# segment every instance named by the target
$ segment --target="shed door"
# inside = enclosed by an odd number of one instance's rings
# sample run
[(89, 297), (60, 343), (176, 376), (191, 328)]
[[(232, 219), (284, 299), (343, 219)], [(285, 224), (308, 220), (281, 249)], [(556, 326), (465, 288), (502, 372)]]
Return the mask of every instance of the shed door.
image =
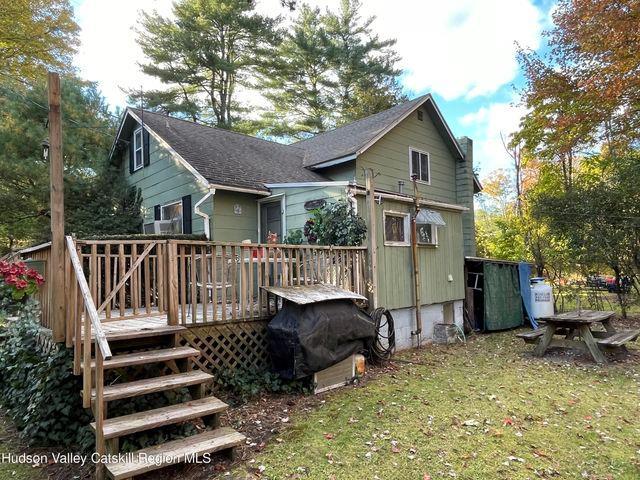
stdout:
[(281, 204), (281, 200), (265, 203), (261, 203), (261, 243), (266, 243), (268, 234), (269, 232), (278, 234), (278, 243), (282, 243), (282, 225)]

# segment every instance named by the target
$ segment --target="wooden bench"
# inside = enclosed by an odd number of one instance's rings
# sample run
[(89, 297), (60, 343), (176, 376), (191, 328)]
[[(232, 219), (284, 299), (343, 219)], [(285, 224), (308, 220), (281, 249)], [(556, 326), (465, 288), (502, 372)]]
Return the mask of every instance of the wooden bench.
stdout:
[(624, 347), (625, 344), (629, 342), (634, 341), (640, 336), (640, 329), (636, 330), (626, 330), (617, 332), (605, 338), (597, 339), (598, 345), (605, 348), (619, 348)]
[[(538, 329), (527, 332), (516, 334), (517, 338), (522, 338), (526, 343), (531, 344), (536, 343), (541, 336), (545, 333), (547, 327), (543, 327)], [(569, 329), (561, 328), (557, 328), (553, 335), (566, 336), (573, 332)]]
[(539, 328), (541, 329), (532, 330), (528, 332), (520, 333), (516, 334), (516, 337), (521, 338), (528, 344), (535, 343), (537, 342), (538, 338), (545, 334), (546, 328)]

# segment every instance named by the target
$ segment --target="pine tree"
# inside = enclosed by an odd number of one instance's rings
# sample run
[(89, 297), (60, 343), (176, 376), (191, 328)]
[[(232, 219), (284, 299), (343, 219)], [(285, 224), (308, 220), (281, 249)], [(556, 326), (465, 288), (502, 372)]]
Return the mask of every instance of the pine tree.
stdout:
[[(140, 232), (140, 204), (137, 200), (138, 192), (129, 190), (122, 175), (116, 175), (107, 158), (115, 133), (115, 122), (95, 84), (70, 76), (64, 76), (61, 82), (63, 107), (63, 148), (65, 167), (65, 228), (67, 232), (87, 235), (107, 232), (118, 233), (129, 233), (133, 230)], [(3, 213), (0, 217), (0, 252), (48, 239), (50, 229), (49, 194), (49, 163), (43, 156), (42, 142), (47, 135), (47, 91), (44, 81), (29, 85), (0, 78), (0, 146), (0, 203)]]
[(382, 40), (372, 32), (371, 26), (376, 17), (369, 17), (363, 20), (359, 13), (361, 6), (360, 0), (342, 0), (340, 10), (336, 13), (328, 12), (325, 21), (331, 48), (330, 55), (337, 78), (337, 92), (339, 96), (338, 123), (347, 123), (362, 117), (390, 108), (404, 99), (397, 79), (401, 72), (394, 66), (399, 60), (399, 56), (393, 49), (396, 41), (392, 39)]
[(268, 110), (263, 117), (266, 133), (275, 136), (300, 138), (328, 129), (334, 121), (333, 112), (335, 105), (334, 93), (336, 85), (331, 78), (332, 72), (329, 43), (320, 9), (302, 5), (295, 22), (284, 40), (279, 46), (277, 53), (271, 61), (263, 67), (265, 97), (271, 102), (272, 109)]
[[(165, 90), (146, 92), (146, 98), (152, 107), (225, 128), (233, 128), (242, 110), (235, 99), (238, 87), (249, 87), (251, 74), (257, 66), (261, 64), (270, 48), (277, 42), (279, 18), (273, 19), (254, 13), (254, 3), (250, 1), (226, 0), (180, 0), (174, 4), (173, 12), (175, 19), (164, 18), (156, 12), (142, 14), (142, 27), (137, 40), (148, 60), (142, 67), (143, 72), (157, 78), (169, 87)], [(131, 103), (138, 103), (139, 92), (129, 91)]]
[(395, 67), (399, 57), (393, 49), (396, 40), (382, 40), (372, 32), (371, 26), (376, 17), (362, 19), (359, 14), (361, 3), (357, 0), (344, 0), (338, 13), (324, 12), (302, 4), (291, 28), (278, 50), (277, 55), (267, 67), (262, 69), (264, 90), (272, 106), (262, 117), (264, 133), (295, 139), (304, 138), (354, 120), (389, 108), (404, 99), (398, 81), (399, 71)]

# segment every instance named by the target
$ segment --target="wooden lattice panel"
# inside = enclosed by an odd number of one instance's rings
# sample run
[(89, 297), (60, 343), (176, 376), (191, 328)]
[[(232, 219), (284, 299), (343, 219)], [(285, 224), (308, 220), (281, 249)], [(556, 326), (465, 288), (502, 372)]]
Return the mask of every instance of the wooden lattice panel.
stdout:
[(267, 321), (252, 321), (250, 322), (237, 322), (189, 328), (188, 332), (183, 333), (181, 343), (199, 349), (201, 354), (195, 361), (199, 368), (214, 374), (223, 369), (252, 368), (260, 369), (270, 367), (270, 362), (268, 353), (267, 334)]

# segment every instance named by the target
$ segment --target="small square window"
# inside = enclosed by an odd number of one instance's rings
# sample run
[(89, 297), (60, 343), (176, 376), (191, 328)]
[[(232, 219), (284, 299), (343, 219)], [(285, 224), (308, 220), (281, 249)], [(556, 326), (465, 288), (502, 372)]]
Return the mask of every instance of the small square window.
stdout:
[(404, 246), (409, 245), (409, 214), (390, 212), (384, 212), (384, 239), (386, 245), (393, 245)]
[(423, 121), (423, 114), (422, 110), (418, 110), (417, 113), (417, 117), (419, 121)]
[(411, 179), (415, 174), (417, 180), (428, 183), (430, 180), (430, 159), (428, 153), (412, 149), (410, 149), (410, 175)]
[(417, 239), (419, 244), (430, 245), (437, 245), (437, 227), (433, 224), (424, 223), (422, 224), (418, 223), (416, 226), (417, 235)]

